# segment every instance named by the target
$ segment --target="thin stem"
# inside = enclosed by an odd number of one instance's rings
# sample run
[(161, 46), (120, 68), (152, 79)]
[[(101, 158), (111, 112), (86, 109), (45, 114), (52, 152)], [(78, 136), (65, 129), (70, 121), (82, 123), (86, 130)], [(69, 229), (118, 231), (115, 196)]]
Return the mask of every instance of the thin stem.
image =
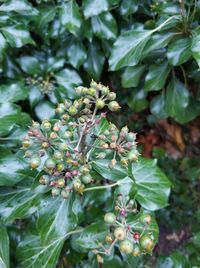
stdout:
[(180, 67), (182, 71), (184, 80), (185, 87), (186, 86), (187, 88), (187, 80), (185, 71), (183, 67), (182, 66), (181, 64)]
[(103, 186), (92, 187), (84, 189), (84, 192), (93, 191), (94, 190), (98, 190), (110, 188), (114, 187), (120, 184), (117, 182), (116, 183)]

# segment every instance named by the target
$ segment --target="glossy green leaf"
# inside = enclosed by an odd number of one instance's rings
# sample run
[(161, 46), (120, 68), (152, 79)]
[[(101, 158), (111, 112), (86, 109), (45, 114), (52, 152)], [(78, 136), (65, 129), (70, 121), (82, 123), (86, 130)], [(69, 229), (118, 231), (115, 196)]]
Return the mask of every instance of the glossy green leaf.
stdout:
[(83, 12), (85, 17), (87, 18), (98, 15), (103, 12), (108, 10), (109, 6), (108, 0), (100, 0), (102, 1), (96, 0), (83, 0)]
[(41, 70), (39, 62), (37, 59), (37, 58), (29, 56), (23, 56), (18, 59), (18, 63), (19, 63), (22, 70), (26, 73), (30, 75), (36, 75), (41, 73)]
[(70, 0), (63, 4), (62, 3), (61, 10), (61, 23), (73, 34), (77, 34), (78, 30), (79, 31), (82, 21), (82, 17), (77, 4), (75, 0)]
[(151, 160), (142, 158), (140, 158), (138, 162), (132, 164), (132, 174), (135, 180), (136, 185), (137, 187), (137, 191), (136, 200), (140, 203), (142, 207), (148, 210), (153, 211), (161, 208), (166, 206), (169, 203), (167, 203), (170, 192), (170, 186), (171, 184), (165, 174), (157, 167), (156, 162), (155, 160)]
[(176, 118), (181, 116), (183, 112), (186, 108), (188, 106), (189, 100), (189, 93), (187, 89), (184, 85), (184, 84), (179, 81), (179, 80), (175, 78), (170, 83), (167, 88), (166, 94), (165, 105), (165, 109), (168, 114), (169, 115)]
[(16, 155), (9, 151), (9, 150), (1, 148), (0, 153), (0, 162), (1, 166), (0, 173), (0, 186), (12, 186), (23, 179), (24, 179), (25, 175), (23, 175), (22, 171), (23, 171), (25, 166), (21, 159)]
[(65, 88), (65, 98), (67, 97), (72, 98), (75, 96), (75, 92), (74, 88), (82, 83), (82, 80), (79, 75), (75, 70), (64, 68), (66, 69), (64, 69), (58, 73), (57, 73), (55, 77), (57, 81), (57, 83)]
[(96, 80), (99, 80), (101, 75), (105, 59), (105, 58), (101, 51), (97, 47), (92, 44), (90, 44), (89, 48), (87, 53), (88, 55), (87, 59), (84, 64), (84, 68), (91, 76), (93, 78)]
[(135, 87), (138, 86), (140, 79), (146, 66), (144, 65), (136, 65), (138, 66), (128, 67), (126, 68), (122, 75), (122, 86), (125, 88)]
[(111, 39), (115, 39), (117, 34), (117, 24), (115, 19), (112, 15), (111, 13), (103, 13), (98, 16), (95, 16), (91, 18), (92, 32), (93, 30), (94, 35), (98, 36), (100, 38)]
[(9, 245), (9, 239), (6, 228), (4, 226), (0, 225), (0, 238), (1, 236), (0, 243), (0, 267), (3, 268), (9, 268), (10, 266), (10, 259), (9, 252), (10, 254)]
[(41, 121), (45, 119), (49, 119), (54, 117), (55, 115), (55, 107), (51, 102), (47, 101), (43, 101), (39, 103), (35, 108), (35, 112), (37, 116)]
[(28, 235), (19, 245), (17, 251), (17, 256), (20, 263), (20, 267), (25, 268), (35, 268), (42, 267), (55, 268), (57, 262), (62, 248), (65, 240), (67, 239), (76, 226), (78, 221), (79, 208), (80, 204), (74, 199), (74, 196), (71, 196), (68, 200), (64, 200), (58, 197), (54, 199), (51, 197), (44, 199), (40, 209), (37, 227), (37, 232), (33, 235)]
[(3, 34), (7, 41), (10, 45), (10, 46), (19, 48), (20, 47), (27, 44), (34, 44), (34, 42), (30, 35), (29, 31), (24, 27), (25, 26), (20, 24), (16, 24), (13, 26), (6, 26), (1, 28)]
[(194, 31), (193, 30), (192, 40), (191, 49), (193, 58), (195, 59), (199, 66), (200, 66), (200, 31), (198, 30)]
[(147, 91), (154, 91), (162, 89), (164, 86), (170, 70), (170, 68), (167, 62), (163, 62), (162, 64), (156, 65), (151, 65), (149, 66), (149, 70), (145, 78), (145, 82), (144, 89)]
[(0, 6), (0, 12), (16, 12), (22, 15), (36, 15), (38, 13), (37, 9), (33, 8), (33, 7), (28, 1), (24, 0), (10, 0), (4, 3), (4, 4)]
[(79, 67), (83, 64), (87, 57), (87, 55), (84, 47), (82, 43), (81, 42), (75, 41), (70, 44), (67, 49), (67, 53), (68, 59), (71, 65), (75, 68), (79, 69)]
[(24, 100), (27, 97), (28, 93), (28, 92), (22, 83), (18, 82), (19, 83), (15, 82), (5, 85), (1, 85), (0, 88), (0, 103), (11, 102), (16, 102), (20, 100)]
[(175, 268), (173, 267), (186, 268), (191, 267), (186, 258), (182, 253), (178, 252), (173, 252), (175, 253), (170, 254), (170, 256), (166, 257), (160, 257), (158, 260), (156, 268)]
[(103, 177), (106, 179), (116, 181), (120, 180), (126, 177), (130, 174), (128, 170), (122, 167), (121, 166), (118, 162), (113, 169), (109, 168), (110, 160), (104, 159), (99, 159), (92, 162), (92, 164), (93, 168)]
[(137, 0), (132, 0), (126, 1), (128, 0), (122, 0), (122, 2), (120, 6), (120, 11), (121, 15), (126, 17), (130, 15), (131, 14), (135, 13), (138, 9), (139, 1)]
[(167, 117), (167, 113), (165, 111), (165, 100), (163, 94), (159, 95), (158, 95), (154, 97), (151, 101), (150, 106), (150, 110), (152, 114), (156, 117), (160, 119), (166, 118)]
[(191, 52), (190, 48), (191, 44), (191, 39), (189, 38), (182, 38), (170, 43), (170, 44), (168, 48), (167, 56), (169, 63), (173, 65), (174, 66), (180, 65), (187, 61), (188, 61), (191, 56)]
[(98, 243), (103, 241), (104, 240), (106, 235), (108, 232), (108, 227), (102, 222), (98, 222), (90, 225), (83, 229), (79, 236), (78, 234), (76, 240), (76, 244), (80, 247), (88, 249), (93, 249), (98, 247)]
[(7, 44), (6, 45), (6, 40), (2, 34), (1, 32), (0, 34), (0, 61), (2, 61), (5, 55), (6, 48)]
[(150, 38), (152, 33), (152, 31), (144, 30), (143, 31), (137, 30), (130, 30), (126, 32), (125, 32), (121, 35), (118, 38), (114, 44), (114, 47), (111, 56), (109, 60), (109, 67), (111, 71), (117, 70), (123, 67), (137, 65), (140, 60), (142, 56), (143, 51), (147, 42)]
[(133, 89), (133, 92), (129, 101), (128, 104), (131, 109), (137, 112), (141, 111), (147, 108), (148, 106), (148, 102), (146, 98), (147, 97), (147, 93), (143, 90), (145, 89)]

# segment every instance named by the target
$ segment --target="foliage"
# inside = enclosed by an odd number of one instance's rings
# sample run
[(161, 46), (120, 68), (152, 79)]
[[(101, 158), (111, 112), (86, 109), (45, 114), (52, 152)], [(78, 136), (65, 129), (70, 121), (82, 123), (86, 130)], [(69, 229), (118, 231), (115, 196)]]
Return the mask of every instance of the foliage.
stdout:
[[(43, 170), (44, 160), (38, 168), (31, 170), (20, 149), (23, 138), (27, 132), (27, 127), (31, 125), (31, 120), (42, 122), (42, 128), (46, 119), (53, 127), (58, 120), (57, 116), (63, 105), (56, 107), (57, 103), (64, 104), (64, 99), (77, 100), (80, 95), (73, 89), (83, 84), (89, 87), (91, 79), (100, 80), (116, 92), (122, 111), (147, 112), (149, 122), (170, 117), (183, 125), (200, 115), (199, 67), (200, 62), (199, 49), (199, 1), (101, 0), (67, 0), (2, 0), (0, 6), (0, 112), (0, 209), (1, 221), (0, 232), (4, 242), (0, 244), (0, 267), (50, 267), (72, 265), (76, 267), (97, 267), (97, 263), (102, 261), (100, 255), (96, 260), (95, 250), (100, 251), (98, 242), (103, 243), (108, 232), (113, 240), (114, 228), (104, 223), (104, 214), (113, 212), (117, 215), (114, 207), (119, 191), (125, 194), (129, 193), (137, 206), (139, 214), (129, 215), (127, 221), (135, 227), (134, 235), (145, 229), (155, 245), (158, 235), (158, 229), (153, 212), (167, 206), (170, 184), (166, 176), (157, 166), (157, 161), (140, 157), (137, 162), (128, 163), (128, 169), (120, 164), (120, 158), (113, 162), (109, 155), (104, 158), (96, 158), (96, 151), (92, 149), (90, 157), (91, 178), (95, 178), (92, 187), (109, 186), (113, 184), (119, 188), (107, 187), (93, 191), (85, 191), (82, 196), (76, 192), (71, 192), (66, 200), (59, 195), (54, 198), (50, 195), (51, 185), (40, 185), (42, 175), (52, 175)], [(120, 254), (120, 243), (115, 243), (115, 251), (111, 248), (111, 255), (104, 258), (104, 267), (140, 267), (145, 259), (143, 255), (138, 257), (123, 253), (124, 245)], [(188, 256), (192, 256), (194, 265), (198, 265), (196, 252), (199, 248), (199, 235), (195, 228), (193, 238), (188, 245)], [(185, 194), (179, 199), (174, 201), (179, 193), (176, 182), (180, 179), (178, 174), (174, 183), (176, 187), (171, 202), (176, 206), (168, 212), (176, 214), (176, 209), (179, 203), (186, 203)], [(109, 122), (104, 119), (91, 130), (94, 134), (109, 129)], [(166, 258), (173, 265), (179, 265), (180, 259), (178, 252)], [(142, 214), (150, 214), (152, 221), (142, 225), (140, 218)], [(33, 139), (32, 144), (38, 158), (41, 154)], [(191, 192), (195, 192), (197, 184), (194, 180), (191, 184)], [(186, 184), (180, 182), (180, 189), (185, 193)], [(164, 209), (161, 214), (164, 220), (169, 213)], [(175, 165), (171, 172), (166, 168), (166, 173), (170, 175), (177, 169)], [(158, 265), (166, 266), (165, 260), (161, 259)], [(55, 187), (54, 193), (60, 192), (60, 187)], [(189, 201), (187, 208), (194, 209)], [(47, 148), (47, 152), (52, 156), (52, 151)], [(130, 238), (137, 245), (137, 239)], [(164, 170), (166, 166), (159, 161)], [(119, 126), (124, 124), (118, 120)], [(173, 167), (171, 161), (168, 166)], [(108, 166), (111, 162), (114, 167)], [(32, 159), (36, 162), (41, 160)]]

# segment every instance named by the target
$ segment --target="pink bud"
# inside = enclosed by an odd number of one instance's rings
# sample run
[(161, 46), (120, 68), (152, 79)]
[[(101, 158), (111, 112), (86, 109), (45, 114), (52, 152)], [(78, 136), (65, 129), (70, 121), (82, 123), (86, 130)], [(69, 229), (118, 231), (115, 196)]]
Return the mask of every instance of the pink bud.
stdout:
[(67, 151), (66, 153), (66, 157), (70, 157), (71, 156), (70, 152)]
[(65, 175), (66, 178), (70, 178), (72, 176), (71, 172), (66, 172)]
[(72, 176), (77, 176), (78, 175), (78, 171), (76, 170), (74, 170), (71, 172)]
[(107, 112), (102, 113), (100, 114), (101, 118), (106, 118)]
[(127, 216), (126, 215), (126, 211), (123, 207), (120, 211), (120, 215), (123, 217)]

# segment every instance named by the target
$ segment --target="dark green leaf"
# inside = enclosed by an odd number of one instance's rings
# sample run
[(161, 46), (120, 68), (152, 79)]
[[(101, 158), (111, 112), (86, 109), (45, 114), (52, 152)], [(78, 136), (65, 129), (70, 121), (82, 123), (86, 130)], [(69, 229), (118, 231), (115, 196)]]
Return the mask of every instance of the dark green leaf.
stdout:
[(58, 73), (57, 73), (55, 77), (57, 81), (57, 83), (65, 88), (65, 97), (72, 98), (76, 95), (74, 90), (76, 86), (80, 85), (82, 82), (82, 80), (79, 75), (75, 70), (64, 68), (66, 69), (64, 69)]
[(75, 41), (76, 42), (72, 42), (68, 47), (67, 52), (68, 59), (71, 65), (75, 68), (79, 69), (79, 67), (83, 64), (87, 57), (87, 55), (84, 47), (81, 42)]
[(18, 82), (19, 83), (14, 82), (13, 83), (6, 85), (4, 85), (0, 86), (0, 103), (11, 102), (15, 102), (20, 100), (24, 100), (27, 96), (28, 92), (22, 83)]
[(64, 26), (73, 34), (77, 34), (78, 30), (79, 31), (82, 21), (82, 17), (77, 4), (75, 0), (69, 0), (69, 1), (61, 6), (61, 21)]
[(105, 59), (104, 55), (102, 53), (98, 48), (97, 46), (94, 46), (94, 44), (90, 44), (88, 52), (88, 57), (84, 64), (85, 71), (86, 70), (91, 76), (93, 78), (96, 80), (99, 80), (101, 75)]
[(145, 209), (153, 211), (166, 206), (169, 203), (167, 203), (170, 192), (170, 185), (171, 185), (169, 181), (163, 172), (158, 168), (156, 164), (156, 160), (152, 160), (141, 158), (140, 158), (138, 162), (132, 164), (132, 173), (135, 180), (135, 182), (137, 186), (137, 192), (136, 199)]
[(174, 42), (170, 43), (167, 54), (168, 59), (169, 63), (170, 63), (174, 66), (180, 65), (187, 61), (188, 61), (191, 56), (191, 52), (190, 48), (191, 44), (191, 39), (189, 38), (183, 38), (179, 39)]
[(164, 86), (170, 70), (170, 68), (167, 62), (163, 62), (162, 64), (156, 65), (150, 65), (148, 74), (146, 75), (144, 89), (147, 91), (154, 91), (162, 89)]
[(115, 39), (117, 34), (117, 24), (114, 17), (113, 17), (111, 13), (103, 13), (98, 16), (95, 16), (91, 18), (91, 22), (92, 28), (94, 35), (95, 35), (101, 38), (110, 39)]
[(178, 252), (175, 252), (170, 255), (171, 256), (165, 257), (161, 257), (158, 259), (157, 266), (155, 267), (160, 268), (176, 268), (174, 267), (182, 268), (186, 268), (191, 267), (189, 263), (188, 263), (186, 258), (183, 254)]
[(4, 57), (6, 49), (7, 44), (6, 46), (6, 40), (2, 34), (0, 32), (0, 61), (2, 61)]
[(143, 90), (145, 89), (133, 89), (133, 92), (129, 101), (128, 104), (130, 108), (137, 112), (141, 111), (147, 108), (148, 106), (148, 102), (146, 98), (147, 97), (147, 93)]
[(150, 106), (150, 110), (152, 114), (156, 117), (160, 119), (165, 118), (167, 117), (167, 113), (165, 111), (165, 100), (163, 94), (159, 95), (158, 95), (154, 97), (151, 101)]
[(24, 46), (22, 45), (30, 44), (34, 44), (34, 42), (30, 35), (29, 31), (24, 27), (25, 26), (20, 24), (16, 24), (13, 26), (6, 26), (1, 29), (3, 34), (7, 41), (12, 47), (16, 47), (18, 48)]
[(35, 112), (37, 116), (41, 121), (45, 119), (49, 119), (54, 117), (55, 115), (55, 108), (53, 104), (51, 102), (47, 101), (42, 101), (44, 102), (40, 102), (35, 108)]
[(37, 9), (33, 8), (33, 7), (28, 1), (24, 0), (10, 0), (0, 6), (0, 12), (16, 12), (22, 15), (33, 15), (31, 16), (38, 14), (38, 13)]
[(192, 40), (191, 49), (193, 58), (196, 60), (200, 68), (200, 31), (198, 30), (194, 31), (193, 32)]
[(9, 268), (10, 266), (10, 259), (9, 252), (10, 254), (9, 245), (9, 239), (6, 228), (4, 226), (0, 225), (0, 238), (1, 236), (0, 243), (0, 267), (3, 268)]
[(103, 12), (108, 10), (109, 7), (108, 0), (100, 0), (102, 1), (96, 0), (83, 0), (83, 12), (85, 17), (87, 18), (98, 15)]
[(131, 14), (135, 13), (138, 9), (139, 1), (137, 0), (132, 0), (126, 1), (128, 0), (122, 0), (122, 2), (120, 6), (120, 11), (121, 15), (126, 17), (130, 15)]
[(123, 67), (137, 65), (140, 60), (142, 56), (143, 51), (147, 42), (150, 38), (152, 33), (152, 31), (145, 30), (141, 31), (137, 30), (131, 30), (126, 32), (119, 36), (114, 45), (113, 51), (109, 60), (109, 67), (111, 71), (117, 70)]
[(172, 80), (167, 88), (166, 95), (165, 105), (165, 109), (168, 114), (169, 115), (175, 118), (179, 117), (180, 118), (182, 114), (188, 105), (189, 101), (189, 93), (187, 89), (179, 80), (175, 78), (175, 79)]
[(26, 73), (30, 75), (36, 75), (41, 73), (41, 69), (38, 61), (35, 57), (27, 56), (23, 56), (18, 59), (18, 63), (19, 63), (22, 70)]
[(135, 87), (138, 86), (140, 79), (141, 76), (146, 66), (144, 65), (139, 65), (135, 66), (126, 68), (123, 74), (122, 75), (122, 86), (125, 88)]

